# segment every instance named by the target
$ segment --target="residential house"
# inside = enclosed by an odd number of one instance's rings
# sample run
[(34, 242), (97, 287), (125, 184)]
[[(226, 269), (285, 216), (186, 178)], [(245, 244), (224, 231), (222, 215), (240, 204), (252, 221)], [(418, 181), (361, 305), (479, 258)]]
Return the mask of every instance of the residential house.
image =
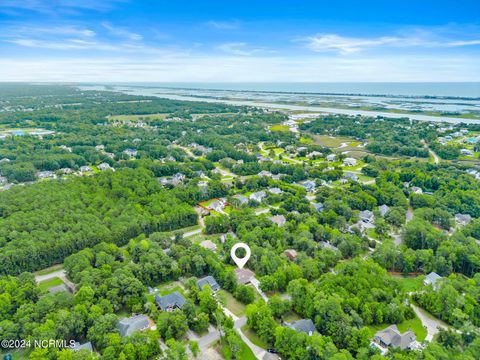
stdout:
[(261, 203), (264, 197), (265, 199), (266, 195), (265, 191), (261, 191), (254, 193), (250, 194), (250, 200), (253, 200), (257, 202)]
[(277, 195), (282, 193), (282, 190), (280, 188), (274, 187), (276, 188), (271, 188), (267, 190), (272, 194), (273, 194)]
[(127, 148), (122, 152), (131, 157), (136, 157), (138, 152), (137, 151), (137, 150), (131, 148)]
[(62, 168), (58, 171), (61, 173), (65, 175), (72, 174), (74, 172), (73, 169), (69, 168)]
[(356, 173), (350, 172), (345, 172), (343, 178), (348, 181), (349, 180), (357, 182), (358, 180), (358, 175)]
[(216, 244), (214, 243), (210, 240), (205, 240), (200, 243), (200, 246), (204, 248), (212, 251), (215, 252), (217, 248)]
[(91, 167), (89, 166), (81, 166), (80, 169), (81, 172), (91, 172), (93, 171)]
[(260, 172), (257, 175), (261, 177), (271, 177), (272, 175), (272, 173), (268, 171), (264, 170)]
[(176, 291), (172, 293), (164, 296), (155, 295), (155, 301), (159, 309), (163, 311), (171, 311), (177, 308), (181, 310), (186, 301), (184, 297), (177, 291)]
[(412, 192), (416, 194), (423, 194), (423, 192), (422, 188), (414, 186), (412, 187), (411, 188)]
[(226, 203), (225, 199), (220, 198), (211, 202), (207, 207), (208, 209), (217, 211), (218, 212), (222, 212), (226, 205)]
[(149, 326), (149, 318), (145, 315), (135, 315), (128, 318), (124, 318), (119, 321), (117, 327), (120, 333), (121, 337), (130, 336), (137, 331), (141, 331), (146, 330)]
[(316, 184), (314, 181), (310, 180), (307, 180), (299, 184), (303, 187), (309, 192), (311, 192), (315, 190)]
[(339, 251), (339, 249), (335, 246), (331, 244), (328, 242), (324, 241), (320, 241), (319, 244), (321, 246), (325, 249), (329, 249), (335, 251)]
[(459, 225), (464, 226), (470, 223), (472, 219), (470, 215), (468, 214), (462, 214), (459, 213), (455, 214), (455, 222)]
[(417, 344), (415, 335), (412, 331), (408, 331), (403, 334), (400, 333), (396, 325), (391, 325), (385, 329), (377, 332), (374, 337), (374, 342), (384, 348), (393, 347), (399, 348), (403, 350), (416, 348)]
[(367, 210), (359, 212), (359, 216), (360, 220), (364, 222), (365, 223), (373, 223), (374, 219), (374, 215), (372, 211), (368, 210)]
[(203, 286), (208, 285), (210, 286), (211, 290), (215, 292), (219, 290), (220, 288), (219, 284), (216, 281), (212, 276), (207, 276), (197, 281), (197, 285), (200, 291), (202, 290)]
[(336, 160), (336, 154), (330, 154), (326, 156), (326, 160), (332, 162)]
[(284, 215), (275, 215), (270, 218), (270, 220), (279, 226), (283, 226), (286, 222), (286, 219)]
[(104, 162), (97, 166), (98, 169), (102, 171), (110, 170), (114, 171), (114, 168), (109, 165), (109, 164)]
[(424, 280), (424, 285), (429, 286), (427, 285), (432, 285), (433, 289), (437, 289), (439, 285), (437, 282), (443, 278), (435, 272), (432, 272), (427, 275), (426, 276)]
[(357, 165), (357, 161), (356, 159), (347, 157), (347, 158), (344, 159), (343, 164), (345, 166), (355, 166)]
[(307, 335), (312, 336), (316, 331), (315, 325), (311, 319), (302, 319), (293, 322), (289, 324), (287, 322), (286, 326), (298, 332), (306, 333)]
[(316, 159), (321, 157), (324, 155), (320, 152), (316, 151), (313, 151), (306, 155), (307, 158), (312, 159)]
[(313, 206), (317, 212), (319, 212), (323, 211), (324, 207), (323, 203), (319, 203), (321, 202), (317, 203), (313, 203)]
[(103, 145), (96, 145), (95, 148), (97, 151), (103, 151), (105, 148), (105, 146)]
[(461, 154), (465, 156), (473, 156), (473, 152), (471, 150), (467, 149), (460, 149)]
[(388, 212), (390, 208), (386, 205), (384, 204), (378, 207), (378, 208), (381, 216), (384, 217)]
[(51, 171), (40, 171), (36, 173), (36, 176), (40, 179), (52, 178), (56, 175)]
[(288, 249), (284, 251), (284, 254), (291, 260), (295, 260), (297, 256), (297, 254), (296, 250), (292, 249)]
[(6, 177), (0, 176), (0, 186), (4, 185), (8, 183), (8, 179)]
[(73, 351), (87, 350), (91, 352), (93, 352), (93, 347), (91, 343), (92, 342), (87, 342), (83, 344), (78, 343), (80, 342), (75, 342), (73, 347), (72, 348)]
[(242, 205), (249, 203), (247, 202), (249, 201), (247, 197), (239, 194), (232, 196)]
[(239, 269), (241, 268), (237, 268), (234, 270), (236, 279), (238, 284), (242, 284), (244, 285), (250, 283), (253, 278), (254, 278), (254, 273), (250, 270), (245, 268)]

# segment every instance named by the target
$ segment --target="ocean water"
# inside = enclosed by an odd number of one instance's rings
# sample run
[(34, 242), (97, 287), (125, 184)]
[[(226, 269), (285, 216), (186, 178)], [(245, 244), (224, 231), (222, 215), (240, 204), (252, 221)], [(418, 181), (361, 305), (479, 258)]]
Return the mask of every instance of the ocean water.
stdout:
[(404, 96), (423, 97), (427, 96), (444, 97), (480, 98), (480, 82), (417, 83), (392, 83), (382, 82), (372, 83), (374, 82), (362, 83), (357, 82), (351, 83), (278, 83), (127, 83), (123, 83), (120, 85), (141, 86), (186, 89), (219, 90), (244, 91), (279, 92), (292, 93), (341, 94), (379, 95), (386, 96), (390, 95), (397, 96)]

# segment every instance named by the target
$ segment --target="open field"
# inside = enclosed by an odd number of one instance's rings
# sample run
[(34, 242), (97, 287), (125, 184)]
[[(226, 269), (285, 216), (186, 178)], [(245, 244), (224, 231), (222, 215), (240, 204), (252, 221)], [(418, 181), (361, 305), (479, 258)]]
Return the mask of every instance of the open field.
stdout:
[(40, 282), (39, 284), (39, 288), (42, 292), (46, 291), (50, 288), (54, 286), (57, 286), (63, 284), (63, 282), (60, 278), (56, 277)]
[(244, 325), (241, 329), (245, 336), (254, 344), (264, 349), (272, 348), (272, 344), (270, 344), (264, 341), (257, 335), (255, 331), (251, 329), (248, 325)]
[(287, 132), (289, 131), (289, 127), (287, 125), (283, 125), (277, 124), (279, 125), (273, 125), (269, 127), (270, 131), (275, 132)]
[(226, 307), (234, 314), (239, 317), (241, 317), (245, 315), (245, 310), (246, 306), (234, 298), (232, 294), (222, 289), (217, 292), (217, 297), (225, 302), (224, 305)]

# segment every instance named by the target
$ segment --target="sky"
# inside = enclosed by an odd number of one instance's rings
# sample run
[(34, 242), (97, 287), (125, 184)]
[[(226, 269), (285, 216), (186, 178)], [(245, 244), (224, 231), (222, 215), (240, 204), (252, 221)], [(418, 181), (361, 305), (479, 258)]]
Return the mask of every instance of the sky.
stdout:
[(480, 1), (405, 0), (373, 1), (309, 1), (305, 0), (287, 1), (250, 1), (123, 0), (0, 0), (0, 81), (121, 82), (415, 82), (480, 81)]

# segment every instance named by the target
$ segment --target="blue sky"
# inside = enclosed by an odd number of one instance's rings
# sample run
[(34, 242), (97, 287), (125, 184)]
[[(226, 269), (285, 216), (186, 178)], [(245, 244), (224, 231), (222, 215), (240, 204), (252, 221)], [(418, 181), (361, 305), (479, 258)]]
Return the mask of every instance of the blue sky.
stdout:
[(153, 82), (288, 81), (480, 81), (480, 1), (301, 1), (194, 1), (62, 0), (1, 0), (0, 5), (0, 81), (148, 81)]

